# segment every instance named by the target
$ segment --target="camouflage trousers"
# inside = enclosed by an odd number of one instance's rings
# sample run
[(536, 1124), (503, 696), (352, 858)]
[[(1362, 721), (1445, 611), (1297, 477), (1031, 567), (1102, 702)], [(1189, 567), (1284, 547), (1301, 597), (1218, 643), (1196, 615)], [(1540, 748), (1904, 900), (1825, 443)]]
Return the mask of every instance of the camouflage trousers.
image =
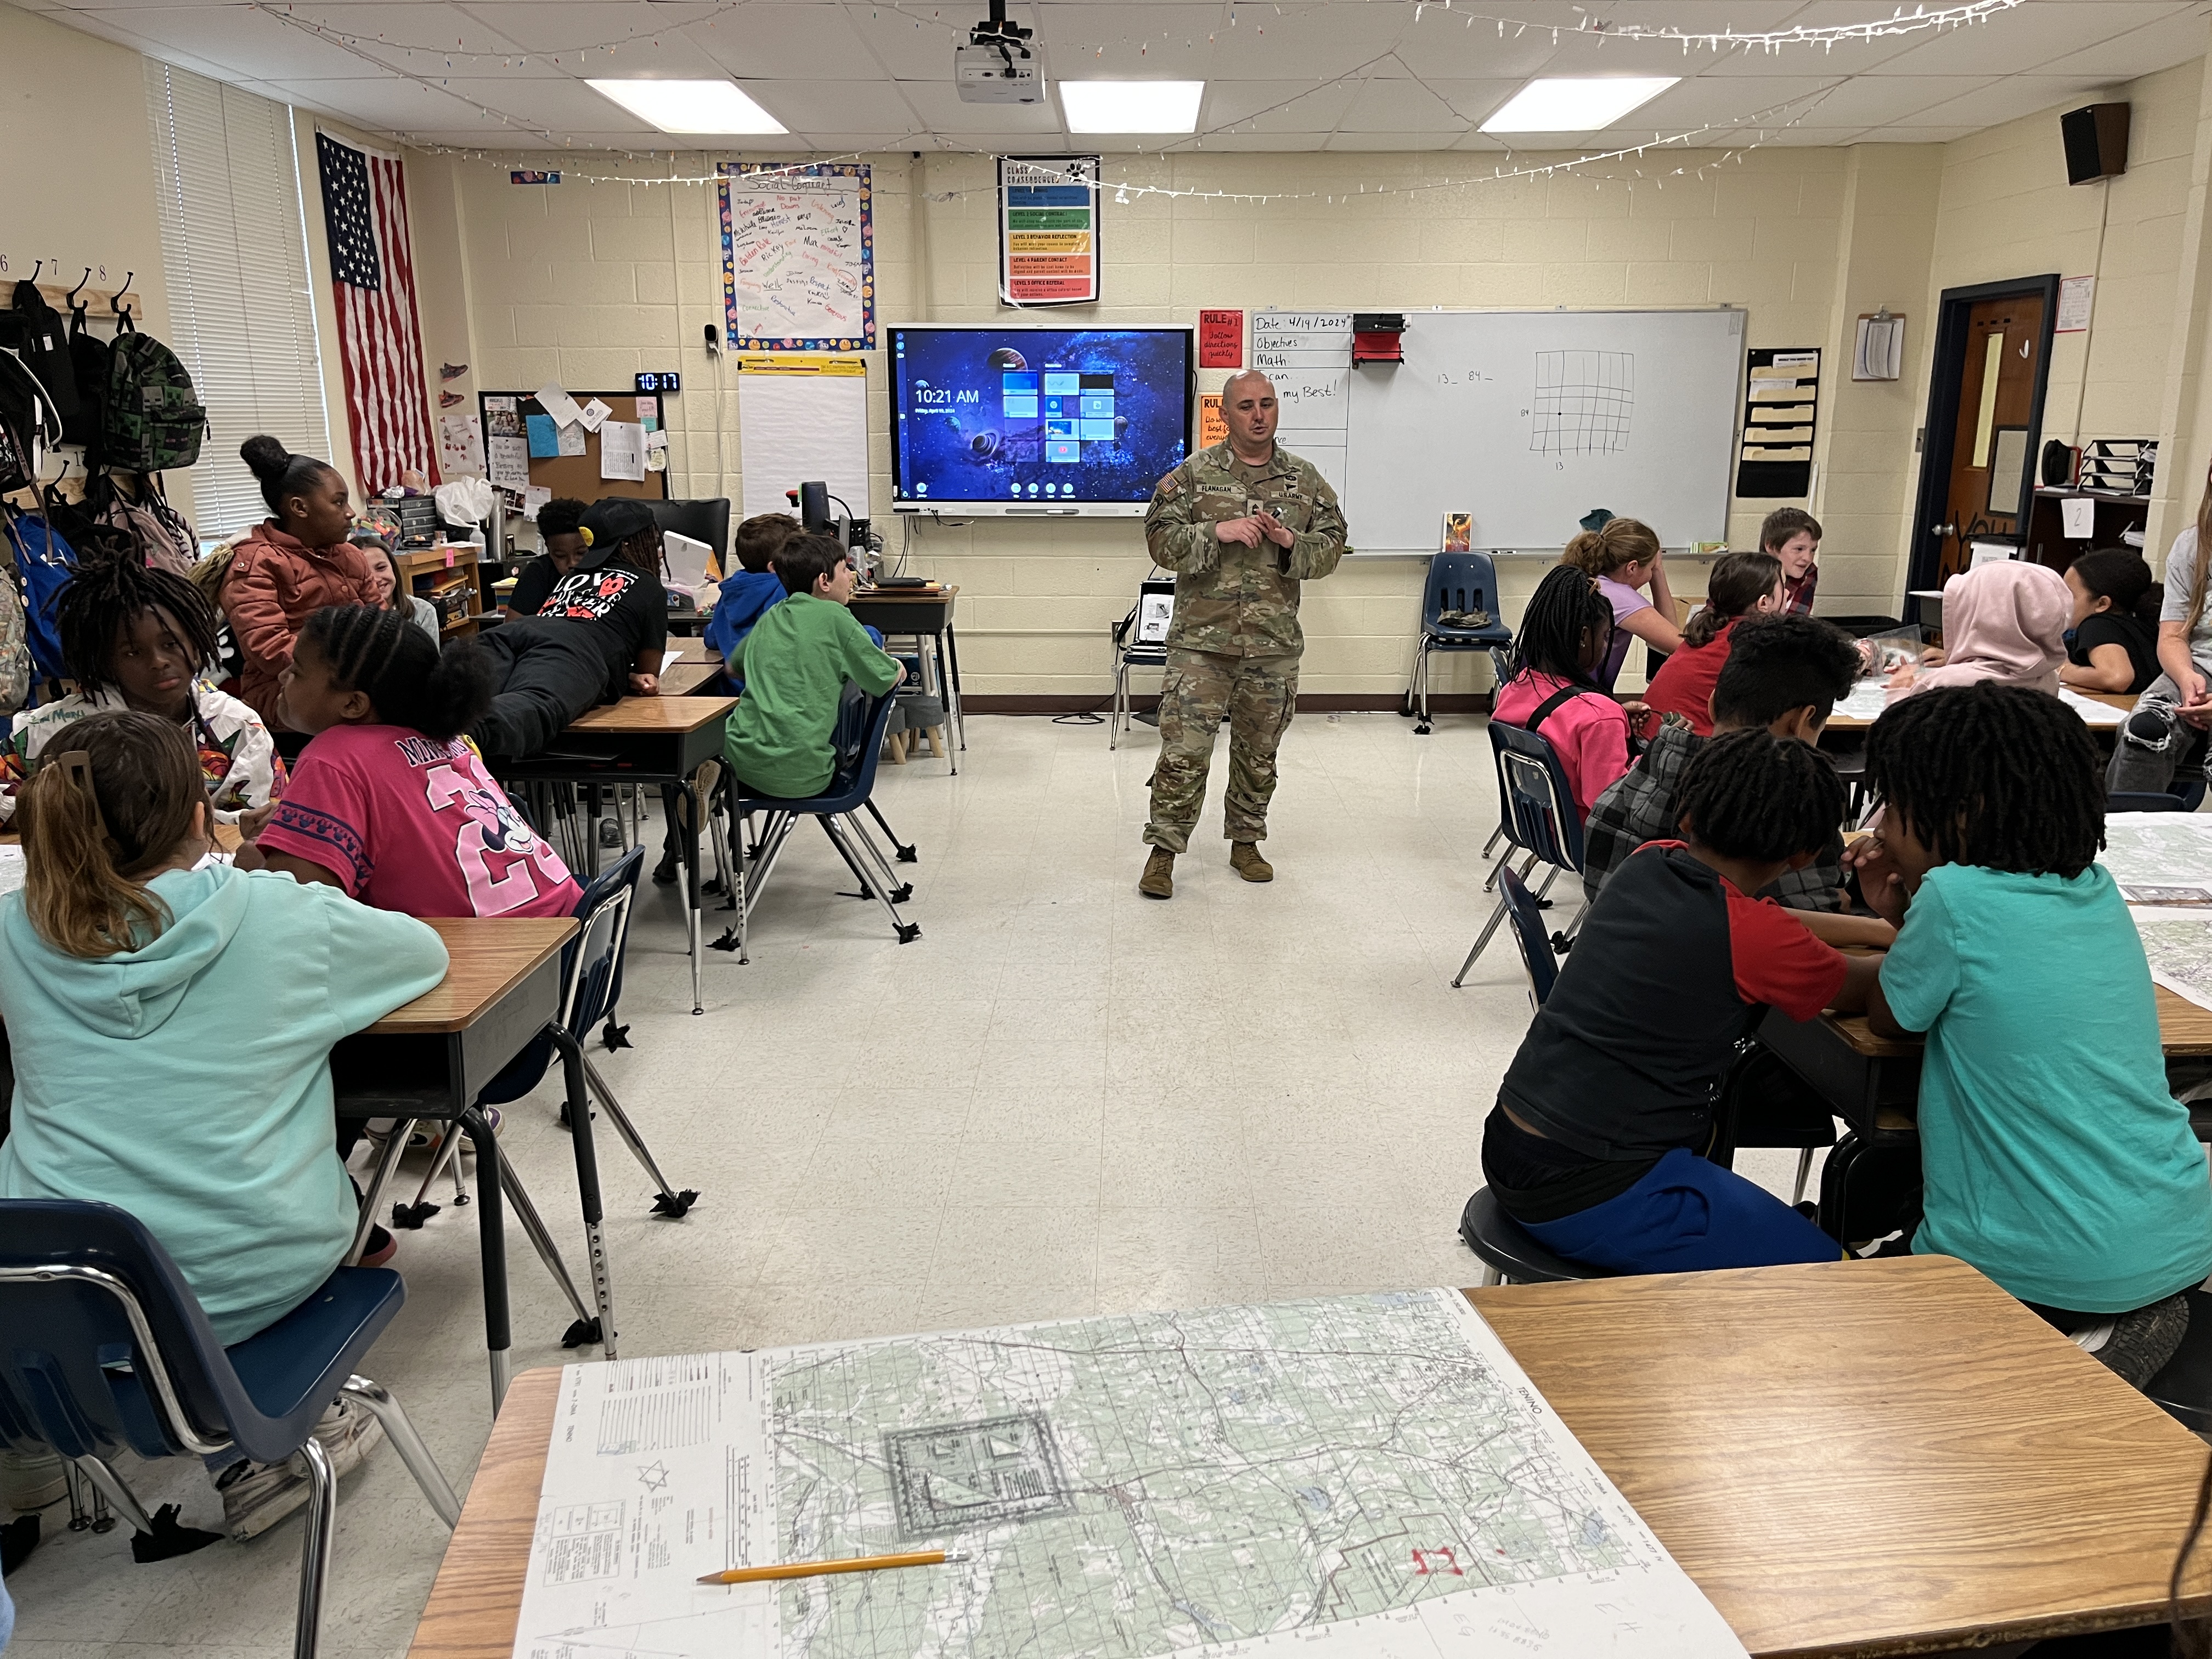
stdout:
[(1172, 648), (1167, 655), (1159, 714), (1161, 752), (1152, 775), (1150, 817), (1144, 842), (1181, 854), (1200, 816), (1218, 729), (1224, 711), (1231, 720), (1230, 771), (1224, 804), (1224, 835), (1233, 842), (1256, 842), (1266, 837), (1266, 812), (1277, 783), (1276, 752), (1293, 715), (1300, 661), (1297, 656), (1243, 657)]

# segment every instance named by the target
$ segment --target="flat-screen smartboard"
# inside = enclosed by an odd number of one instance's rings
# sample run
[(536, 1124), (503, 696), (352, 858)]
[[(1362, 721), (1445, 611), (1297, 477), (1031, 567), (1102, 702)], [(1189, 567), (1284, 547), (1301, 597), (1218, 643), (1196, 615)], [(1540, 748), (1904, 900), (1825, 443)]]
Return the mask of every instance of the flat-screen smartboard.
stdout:
[(1360, 365), (1349, 370), (1342, 491), (1352, 546), (1361, 552), (1435, 552), (1447, 512), (1471, 513), (1474, 549), (1557, 549), (1577, 532), (1577, 521), (1595, 507), (1645, 520), (1668, 547), (1724, 539), (1743, 351), (1743, 311), (1409, 312), (1400, 365)]

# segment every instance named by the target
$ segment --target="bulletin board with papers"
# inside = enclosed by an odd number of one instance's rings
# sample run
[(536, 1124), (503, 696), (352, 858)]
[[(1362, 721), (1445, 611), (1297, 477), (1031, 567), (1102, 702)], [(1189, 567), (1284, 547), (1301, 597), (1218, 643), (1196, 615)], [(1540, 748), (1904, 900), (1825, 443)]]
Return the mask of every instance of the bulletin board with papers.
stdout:
[[(562, 392), (556, 386), (533, 392), (486, 392), (479, 394), (489, 476), (493, 485), (526, 496), (526, 511), (534, 517), (536, 506), (554, 496), (592, 501), (605, 496), (629, 496), (653, 500), (668, 499), (665, 453), (665, 400), (627, 392), (570, 392), (550, 410), (541, 394)], [(596, 416), (588, 426), (581, 420), (562, 421), (559, 416), (580, 411)]]

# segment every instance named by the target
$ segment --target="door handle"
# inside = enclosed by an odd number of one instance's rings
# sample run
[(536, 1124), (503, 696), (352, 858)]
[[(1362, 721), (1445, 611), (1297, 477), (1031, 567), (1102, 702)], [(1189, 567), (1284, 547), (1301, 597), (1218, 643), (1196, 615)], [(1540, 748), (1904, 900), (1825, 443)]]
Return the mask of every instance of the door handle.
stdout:
[(1957, 535), (1957, 526), (1955, 523), (1947, 524), (1939, 523), (1929, 526), (1929, 533), (1940, 536), (1949, 537)]

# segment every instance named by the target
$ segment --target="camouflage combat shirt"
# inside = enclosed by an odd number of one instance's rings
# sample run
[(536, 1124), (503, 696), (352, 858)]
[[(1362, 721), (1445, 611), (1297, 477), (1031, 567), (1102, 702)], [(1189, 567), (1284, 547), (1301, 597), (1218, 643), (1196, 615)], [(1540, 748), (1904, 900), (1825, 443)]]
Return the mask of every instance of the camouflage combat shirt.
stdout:
[[(1226, 442), (1200, 451), (1159, 481), (1146, 518), (1146, 540), (1153, 561), (1177, 574), (1176, 604), (1167, 647), (1235, 656), (1299, 655), (1304, 648), (1298, 611), (1301, 581), (1326, 577), (1335, 569), (1346, 547), (1346, 524), (1336, 495), (1316, 466), (1278, 446), (1267, 464), (1251, 467), (1237, 460)], [(1288, 550), (1263, 537), (1257, 548), (1216, 539), (1213, 525), (1257, 513), (1264, 503), (1296, 538)]]

